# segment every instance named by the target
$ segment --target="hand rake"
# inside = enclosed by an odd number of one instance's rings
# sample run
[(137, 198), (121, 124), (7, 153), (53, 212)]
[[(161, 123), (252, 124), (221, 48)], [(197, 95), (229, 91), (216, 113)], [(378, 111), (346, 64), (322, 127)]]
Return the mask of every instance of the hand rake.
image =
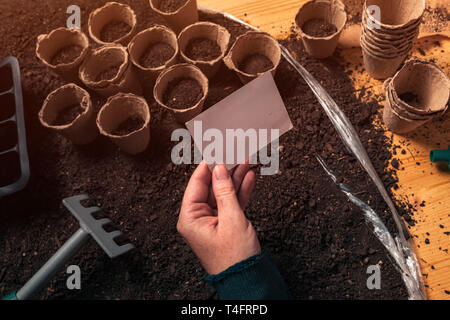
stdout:
[(110, 258), (115, 258), (133, 249), (135, 247), (131, 244), (119, 245), (113, 240), (122, 235), (121, 231), (106, 232), (104, 226), (110, 224), (112, 221), (106, 218), (96, 220), (92, 214), (100, 211), (99, 207), (91, 207), (87, 208), (82, 205), (81, 201), (89, 199), (87, 194), (64, 199), (63, 203), (80, 223), (80, 228), (45, 264), (21, 289), (6, 296), (1, 300), (26, 300), (30, 299), (47, 284), (60, 268), (62, 268), (70, 258), (78, 252), (82, 246), (86, 243), (91, 235)]

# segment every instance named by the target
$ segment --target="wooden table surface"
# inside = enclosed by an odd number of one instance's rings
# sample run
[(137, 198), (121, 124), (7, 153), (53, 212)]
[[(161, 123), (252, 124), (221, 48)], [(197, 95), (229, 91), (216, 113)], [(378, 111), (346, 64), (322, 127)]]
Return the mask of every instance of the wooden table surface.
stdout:
[[(450, 174), (445, 166), (440, 166), (430, 163), (429, 156), (430, 150), (439, 148), (446, 149), (450, 144), (450, 117), (447, 112), (444, 118), (430, 123), (409, 135), (401, 136), (386, 132), (389, 137), (393, 136), (395, 143), (401, 145), (408, 152), (404, 155), (399, 152), (396, 157), (401, 161), (401, 168), (398, 172), (400, 189), (395, 193), (397, 198), (406, 200), (418, 209), (413, 218), (418, 222), (409, 230), (413, 236), (425, 281), (428, 298), (433, 299), (450, 299), (450, 236), (444, 233), (450, 231)], [(197, 0), (200, 5), (227, 12), (269, 33), (278, 38), (282, 38), (289, 34), (296, 14), (303, 0)], [(412, 54), (418, 58), (423, 57), (419, 52), (418, 47), (425, 51), (427, 59), (434, 58), (437, 64), (450, 74), (450, 40), (439, 35), (418, 40)], [(372, 79), (367, 75), (355, 71), (353, 81), (356, 89), (371, 86), (374, 94), (382, 94), (382, 82)], [(345, 62), (350, 62), (350, 69), (362, 62), (360, 47), (343, 50), (341, 56)], [(343, 0), (349, 12), (361, 11), (361, 0)], [(434, 41), (440, 41), (441, 47), (435, 46)], [(425, 200), (425, 207), (419, 206)], [(424, 243), (428, 238), (429, 244)]]

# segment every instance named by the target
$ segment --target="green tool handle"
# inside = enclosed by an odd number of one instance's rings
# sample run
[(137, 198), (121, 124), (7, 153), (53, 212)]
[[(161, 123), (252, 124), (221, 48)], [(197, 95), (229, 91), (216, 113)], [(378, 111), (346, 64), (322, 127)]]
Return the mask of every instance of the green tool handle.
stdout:
[(15, 291), (1, 298), (0, 300), (20, 300), (17, 297), (17, 291)]
[(448, 165), (450, 170), (450, 145), (448, 150), (432, 150), (430, 154), (430, 161), (433, 162), (447, 162)]
[(450, 162), (450, 150), (432, 150), (430, 156), (431, 162)]
[(86, 243), (90, 236), (88, 232), (80, 228), (41, 268), (21, 289), (6, 296), (1, 300), (27, 300), (31, 299), (47, 284), (60, 268), (64, 266), (69, 259)]

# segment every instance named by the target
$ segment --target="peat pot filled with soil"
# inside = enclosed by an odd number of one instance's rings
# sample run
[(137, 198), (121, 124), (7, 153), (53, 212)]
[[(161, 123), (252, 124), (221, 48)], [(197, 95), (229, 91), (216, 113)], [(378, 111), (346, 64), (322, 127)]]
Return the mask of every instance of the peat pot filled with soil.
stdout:
[(178, 43), (176, 34), (170, 29), (164, 26), (158, 25), (142, 31), (136, 35), (130, 43), (128, 47), (130, 58), (133, 63), (138, 69), (144, 80), (156, 80), (157, 76), (166, 68), (176, 63), (178, 52)]
[(225, 58), (224, 61), (228, 68), (235, 71), (240, 79), (245, 84), (258, 77), (266, 72), (271, 72), (273, 76), (275, 74), (281, 59), (281, 50), (277, 41), (267, 33), (250, 31), (238, 37)]
[(100, 44), (107, 44), (114, 43), (126, 46), (136, 33), (136, 25), (137, 21), (135, 12), (127, 5), (115, 2), (107, 2), (104, 6), (93, 11), (90, 15), (88, 25), (90, 35), (94, 41)]
[(384, 124), (392, 131), (398, 133), (407, 133), (414, 130), (425, 123), (429, 121), (434, 117), (445, 113), (448, 107), (449, 92), (450, 88), (448, 78), (444, 71), (431, 62), (416, 60), (409, 60), (403, 67), (392, 79), (387, 79), (384, 84), (384, 88), (386, 92), (386, 101), (383, 116)]
[(395, 100), (399, 102), (405, 109), (412, 113), (419, 115), (439, 115), (445, 113), (448, 107), (448, 102), (450, 94), (450, 82), (446, 73), (437, 65), (432, 62), (417, 60), (408, 60), (405, 64), (393, 77), (391, 83), (391, 91)]
[(36, 55), (46, 66), (59, 75), (65, 80), (69, 82), (79, 82), (78, 71), (82, 62), (89, 50), (89, 41), (87, 36), (78, 29), (58, 28), (46, 35), (42, 35), (38, 36), (36, 51)]
[(95, 122), (95, 114), (89, 93), (80, 87), (74, 84), (68, 84), (57, 89), (49, 94), (45, 100), (39, 114), (39, 118), (42, 125), (54, 131), (63, 135), (77, 145), (84, 145), (93, 141), (98, 135), (98, 131)]
[(338, 0), (329, 1), (325, 0), (314, 1), (305, 2), (298, 12), (295, 21), (298, 32), (299, 32), (306, 51), (309, 55), (319, 59), (331, 56), (337, 47), (338, 41), (347, 20), (347, 16), (344, 4)]
[(150, 5), (153, 11), (157, 13), (165, 19), (169, 25), (177, 34), (187, 26), (197, 22), (199, 20), (197, 4), (197, 0), (149, 0)]
[(200, 69), (193, 65), (187, 64), (179, 64), (173, 66), (161, 73), (156, 82), (154, 89), (154, 95), (156, 102), (173, 113), (177, 122), (184, 123), (190, 120), (202, 112), (204, 103), (207, 97), (209, 88), (209, 82), (207, 77), (202, 73)]
[(102, 96), (107, 98), (120, 92), (127, 92), (141, 94), (142, 90), (136, 71), (129, 59), (129, 55), (127, 49), (120, 45), (107, 45), (94, 50), (84, 61), (80, 68), (80, 78), (87, 87), (95, 91)]
[(101, 134), (107, 137), (120, 148), (123, 152), (134, 155), (145, 151), (148, 146), (150, 139), (150, 130), (149, 126), (150, 120), (150, 113), (149, 108), (145, 99), (139, 96), (132, 94), (121, 93), (109, 98), (105, 105), (100, 110), (97, 117), (97, 125)]
[(226, 28), (216, 24), (208, 22), (198, 22), (198, 23), (188, 26), (179, 34), (178, 39), (181, 55), (185, 62), (196, 65), (209, 79), (213, 78), (217, 73), (221, 65), (228, 48), (230, 40), (230, 34)]

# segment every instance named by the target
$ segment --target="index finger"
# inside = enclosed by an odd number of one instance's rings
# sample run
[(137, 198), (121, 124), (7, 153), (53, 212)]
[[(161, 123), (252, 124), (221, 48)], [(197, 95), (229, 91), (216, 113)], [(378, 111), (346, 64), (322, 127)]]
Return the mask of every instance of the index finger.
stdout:
[(209, 193), (209, 189), (211, 182), (211, 172), (208, 167), (204, 160), (196, 169), (192, 175), (185, 191), (183, 202), (188, 204), (197, 203), (207, 203)]

